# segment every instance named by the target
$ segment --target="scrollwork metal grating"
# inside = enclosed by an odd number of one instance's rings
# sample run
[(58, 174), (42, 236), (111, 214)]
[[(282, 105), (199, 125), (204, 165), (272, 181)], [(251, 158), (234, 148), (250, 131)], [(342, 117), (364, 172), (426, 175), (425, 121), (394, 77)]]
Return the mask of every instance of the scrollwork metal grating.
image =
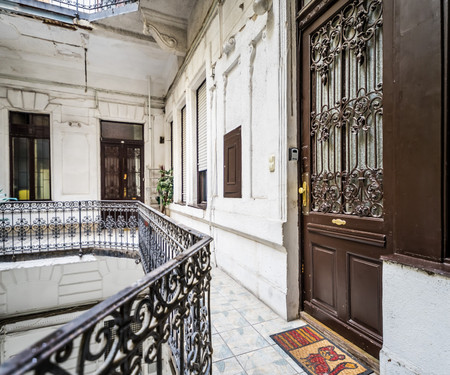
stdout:
[(59, 251), (78, 249), (81, 254), (90, 249), (138, 250), (138, 238), (137, 234), (138, 224), (138, 208), (136, 202), (89, 201), (65, 202), (58, 202), (8, 202), (0, 204), (0, 257), (9, 256), (13, 258), (18, 255)]
[[(28, 373), (41, 374), (50, 373), (54, 374), (89, 373), (112, 374), (141, 374), (147, 364), (157, 363), (157, 375), (162, 374), (162, 344), (168, 343), (176, 363), (177, 374), (211, 374), (212, 354), (210, 315), (210, 247), (211, 238), (174, 222), (160, 213), (139, 202), (107, 202), (87, 201), (80, 202), (15, 203), (4, 207), (2, 213), (4, 217), (13, 212), (23, 214), (26, 207), (34, 216), (38, 207), (44, 210), (37, 223), (54, 229), (44, 230), (44, 236), (58, 235), (70, 239), (73, 228), (77, 227), (79, 236), (93, 236), (98, 228), (103, 232), (128, 230), (138, 237), (140, 254), (146, 275), (131, 286), (106, 300), (3, 364), (0, 368), (0, 373), (7, 375)], [(5, 221), (0, 221), (0, 239), (16, 229)], [(21, 218), (23, 226), (19, 231), (29, 234), (33, 227), (27, 219)], [(115, 241), (109, 241), (106, 234), (103, 246), (114, 246)], [(80, 220), (74, 220), (76, 209)], [(45, 215), (49, 212), (52, 219), (48, 220)], [(59, 214), (55, 218), (55, 209)]]
[(310, 122), (312, 161), (311, 190), (311, 210), (317, 212), (356, 215), (363, 217), (383, 217), (383, 186), (382, 131), (383, 98), (382, 81), (382, 0), (355, 0), (349, 2), (324, 24), (312, 33), (310, 39), (311, 94), (311, 111)]

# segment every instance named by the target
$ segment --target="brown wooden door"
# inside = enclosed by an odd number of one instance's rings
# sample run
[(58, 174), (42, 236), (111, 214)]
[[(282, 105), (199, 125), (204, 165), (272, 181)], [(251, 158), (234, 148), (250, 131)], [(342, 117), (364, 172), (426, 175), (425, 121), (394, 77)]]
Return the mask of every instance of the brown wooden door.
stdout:
[(302, 227), (303, 307), (306, 312), (376, 357), (382, 344), (382, 263), (379, 255), (386, 254), (383, 197), (383, 120), (382, 65), (383, 61), (382, 2), (377, 0), (355, 1), (337, 1), (337, 2), (300, 32), (301, 38), (300, 58), (302, 82), (301, 93), (301, 134), (302, 154), (301, 173), (305, 191), (300, 198), (302, 209)]
[(130, 143), (124, 141), (118, 142), (104, 142), (101, 143), (101, 165), (102, 187), (102, 199), (107, 200), (139, 200), (143, 201), (143, 146)]

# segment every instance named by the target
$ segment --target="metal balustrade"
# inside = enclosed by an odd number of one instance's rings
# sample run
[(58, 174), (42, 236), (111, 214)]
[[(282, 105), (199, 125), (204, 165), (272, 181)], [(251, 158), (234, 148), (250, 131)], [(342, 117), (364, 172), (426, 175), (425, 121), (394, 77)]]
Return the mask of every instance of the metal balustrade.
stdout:
[[(86, 374), (90, 373), (107, 374), (117, 373), (128, 374), (146, 373), (145, 365), (156, 363), (157, 375), (162, 374), (162, 346), (167, 343), (178, 374), (211, 374), (212, 352), (210, 314), (210, 237), (178, 224), (155, 210), (139, 202), (12, 202), (0, 205), (2, 236), (13, 235), (21, 253), (26, 252), (39, 256), (51, 247), (41, 237), (36, 244), (32, 238), (46, 236), (50, 239), (55, 234), (54, 217), (59, 225), (61, 242), (56, 242), (63, 250), (74, 244), (82, 249), (86, 246), (110, 246), (114, 250), (124, 246), (139, 252), (146, 275), (131, 286), (104, 301), (0, 366), (0, 374), (22, 374), (30, 372), (36, 374)], [(72, 233), (79, 239), (73, 241)], [(69, 239), (69, 244), (65, 244), (63, 239)], [(115, 240), (104, 240), (109, 236)]]
[[(55, 18), (58, 20), (69, 22), (74, 18), (92, 21), (116, 15), (137, 11), (139, 6), (139, 0), (3, 0), (1, 6), (7, 9), (16, 9), (15, 3), (22, 5), (19, 9), (24, 12), (52, 18), (59, 14), (61, 16)], [(36, 12), (36, 10), (42, 10), (43, 12)]]
[(90, 249), (129, 250), (138, 250), (139, 246), (137, 233), (138, 227), (138, 207), (137, 202), (91, 201), (46, 202), (10, 202), (0, 203), (0, 260), (15, 260), (18, 256), (39, 253), (43, 256), (48, 253), (53, 254), (64, 250), (71, 251), (76, 250), (82, 254)]

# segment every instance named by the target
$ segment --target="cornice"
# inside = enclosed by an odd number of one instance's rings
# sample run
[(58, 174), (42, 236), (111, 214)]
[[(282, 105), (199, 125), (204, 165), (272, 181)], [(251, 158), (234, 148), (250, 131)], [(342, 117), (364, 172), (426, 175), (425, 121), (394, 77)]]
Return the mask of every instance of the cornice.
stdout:
[(146, 7), (141, 7), (141, 12), (145, 20), (152, 22), (160, 23), (169, 26), (174, 27), (179, 29), (183, 29), (187, 30), (188, 23), (187, 19), (177, 17), (160, 12), (154, 10)]

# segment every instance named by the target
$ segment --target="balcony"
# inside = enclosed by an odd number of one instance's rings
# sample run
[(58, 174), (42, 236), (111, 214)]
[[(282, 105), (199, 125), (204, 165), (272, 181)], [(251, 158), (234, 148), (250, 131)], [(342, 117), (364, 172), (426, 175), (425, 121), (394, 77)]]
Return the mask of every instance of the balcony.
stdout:
[(211, 372), (212, 358), (210, 311), (210, 247), (211, 238), (180, 225), (140, 202), (125, 202), (83, 201), (79, 202), (9, 202), (0, 205), (0, 257), (2, 261), (21, 261), (29, 259), (66, 256), (75, 253), (81, 256), (92, 253), (113, 256), (131, 257), (141, 262), (146, 275), (131, 286), (95, 306), (3, 364), (0, 368), (1, 374), (22, 374), (32, 371), (39, 373), (140, 373), (142, 368), (148, 364), (155, 364), (157, 374), (168, 373), (163, 364), (163, 351), (167, 350), (171, 365), (178, 374), (207, 374)]
[(63, 20), (66, 18), (70, 20), (74, 18), (88, 21), (92, 21), (113, 16), (137, 11), (139, 7), (139, 0), (1, 0), (0, 4), (3, 8), (31, 14), (50, 17), (53, 14), (56, 19)]
[(8, 262), (50, 257), (88, 256), (92, 254), (131, 258), (142, 264), (146, 276), (129, 287), (100, 303), (5, 363), (0, 368), (1, 374), (20, 374), (32, 371), (47, 373), (98, 373), (187, 374), (304, 374), (303, 370), (297, 365), (271, 340), (270, 335), (303, 325), (303, 321), (286, 322), (238, 283), (219, 269), (210, 267), (210, 238), (182, 226), (139, 202), (82, 201), (78, 202), (10, 202), (0, 205), (0, 260)]

